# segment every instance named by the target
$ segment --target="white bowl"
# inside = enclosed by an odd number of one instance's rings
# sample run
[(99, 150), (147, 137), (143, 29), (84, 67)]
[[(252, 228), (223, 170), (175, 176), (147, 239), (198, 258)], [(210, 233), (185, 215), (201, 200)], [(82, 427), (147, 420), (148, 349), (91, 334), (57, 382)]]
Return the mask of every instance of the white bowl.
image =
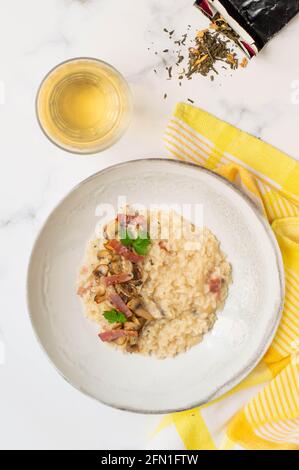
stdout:
[[(223, 394), (241, 381), (257, 364), (271, 343), (280, 319), (284, 295), (284, 283), (282, 261), (276, 241), (268, 224), (251, 201), (224, 179), (199, 166), (170, 160), (148, 159), (128, 162), (111, 167), (92, 176), (73, 189), (54, 210), (45, 223), (36, 241), (31, 257), (28, 274), (28, 304), (32, 323), (40, 342), (56, 369), (74, 386), (88, 395), (106, 404), (117, 408), (144, 413), (162, 413), (187, 409), (207, 402)], [(92, 236), (96, 224), (95, 207), (101, 203), (117, 203), (118, 195), (125, 195), (129, 203), (198, 203), (204, 206), (204, 224), (216, 234), (233, 267), (233, 280), (225, 306), (211, 332), (206, 335), (201, 343), (175, 358), (160, 360), (153, 357), (125, 354), (101, 342), (97, 336), (98, 327), (84, 318), (81, 304), (75, 292), (76, 280), (87, 240)]]

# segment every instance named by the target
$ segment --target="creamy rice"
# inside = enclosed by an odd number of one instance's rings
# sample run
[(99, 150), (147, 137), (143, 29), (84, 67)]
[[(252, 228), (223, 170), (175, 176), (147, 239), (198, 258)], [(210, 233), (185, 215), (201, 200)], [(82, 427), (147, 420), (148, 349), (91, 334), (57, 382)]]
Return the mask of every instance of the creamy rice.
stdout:
[[(231, 280), (231, 267), (220, 247), (220, 243), (208, 228), (199, 229), (175, 213), (171, 213), (171, 221), (168, 236), (162, 238), (161, 227), (158, 222), (158, 239), (152, 239), (149, 251), (141, 264), (142, 270), (142, 282), (138, 290), (138, 294), (142, 300), (145, 308), (154, 319), (146, 322), (139, 334), (138, 343), (138, 352), (142, 354), (151, 354), (161, 358), (174, 356), (188, 349), (202, 341), (204, 334), (212, 328), (216, 320), (217, 312), (222, 309), (228, 293), (228, 287)], [(104, 311), (111, 309), (111, 304), (106, 300), (99, 304), (94, 301), (98, 286), (93, 284), (92, 275), (99, 262), (97, 256), (98, 251), (104, 247), (104, 240), (94, 239), (88, 245), (85, 256), (84, 264), (80, 272), (79, 285), (86, 316), (99, 324), (102, 330), (112, 329), (110, 325), (103, 316)], [(151, 220), (158, 221), (163, 217), (163, 213), (151, 213)], [(129, 268), (128, 261), (122, 260), (124, 273)]]

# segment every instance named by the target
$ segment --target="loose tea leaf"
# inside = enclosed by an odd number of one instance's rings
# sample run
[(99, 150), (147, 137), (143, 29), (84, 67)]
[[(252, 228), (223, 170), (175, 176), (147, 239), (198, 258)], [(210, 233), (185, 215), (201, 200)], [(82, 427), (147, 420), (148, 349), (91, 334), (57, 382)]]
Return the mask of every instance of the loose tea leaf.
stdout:
[(178, 55), (178, 59), (176, 63), (177, 67), (184, 59), (184, 56), (182, 55)]
[(181, 44), (184, 45), (186, 44), (187, 34), (184, 34), (182, 37), (182, 39)]
[[(172, 43), (178, 46), (177, 50), (170, 48), (163, 49), (163, 53), (167, 53), (172, 52), (173, 55), (168, 58), (171, 60), (171, 65), (166, 66), (168, 75), (167, 80), (171, 80), (174, 76), (179, 82), (179, 86), (182, 86), (182, 79), (192, 80), (194, 74), (199, 74), (205, 77), (209, 76), (210, 80), (214, 81), (216, 75), (227, 69), (235, 70), (239, 67), (244, 68), (248, 65), (248, 61), (245, 56), (240, 62), (235, 51), (240, 44), (238, 36), (219, 13), (215, 13), (209, 28), (198, 31), (195, 38), (188, 40), (188, 35), (192, 25), (188, 25), (187, 32), (180, 37), (173, 37), (175, 30), (170, 31), (164, 27), (164, 32), (168, 34)], [(168, 59), (163, 58), (162, 61), (166, 65)], [(187, 40), (192, 45), (192, 47), (188, 47)], [(219, 62), (223, 62), (222, 63), (221, 68), (219, 66)], [(176, 56), (176, 61), (173, 60), (173, 56)], [(179, 71), (174, 68), (179, 66)], [(166, 93), (163, 98), (166, 99), (167, 95)], [(154, 53), (158, 56), (158, 51)], [(193, 102), (189, 98), (188, 101)]]
[(189, 67), (186, 75), (189, 79), (194, 73), (199, 73), (204, 76), (207, 76), (213, 70), (217, 75), (218, 73), (215, 68), (215, 64), (219, 61), (224, 61), (233, 69), (238, 68), (238, 59), (229, 46), (227, 41), (222, 38), (219, 32), (216, 32), (208, 30), (204, 30), (197, 33), (195, 41), (195, 46), (189, 49)]
[(173, 68), (171, 65), (170, 67), (166, 67), (166, 68), (168, 72), (169, 79), (173, 78), (172, 77), (172, 68)]

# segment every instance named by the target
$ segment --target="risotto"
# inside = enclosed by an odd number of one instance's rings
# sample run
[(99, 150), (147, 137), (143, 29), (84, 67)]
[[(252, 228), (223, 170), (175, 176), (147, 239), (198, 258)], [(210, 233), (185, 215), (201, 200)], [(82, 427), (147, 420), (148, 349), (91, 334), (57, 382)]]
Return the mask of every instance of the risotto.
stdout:
[(174, 212), (157, 211), (141, 215), (139, 213), (119, 214), (115, 220), (105, 226), (102, 238), (95, 238), (88, 243), (83, 266), (81, 266), (77, 292), (82, 299), (86, 316), (98, 324), (100, 328), (99, 338), (127, 352), (154, 355), (160, 358), (172, 357), (187, 350), (202, 341), (204, 334), (212, 328), (216, 320), (217, 312), (223, 308), (231, 278), (231, 267), (220, 247), (220, 243), (212, 232), (206, 227), (200, 229)]

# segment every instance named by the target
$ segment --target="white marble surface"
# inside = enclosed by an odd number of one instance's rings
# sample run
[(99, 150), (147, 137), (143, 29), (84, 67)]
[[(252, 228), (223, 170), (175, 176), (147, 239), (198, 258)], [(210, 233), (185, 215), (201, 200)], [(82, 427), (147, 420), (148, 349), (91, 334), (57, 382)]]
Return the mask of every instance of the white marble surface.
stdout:
[[(207, 22), (192, 5), (192, 0), (75, 0), (18, 0), (8, 1), (0, 0), (1, 9), (0, 30), (1, 54), (0, 81), (0, 133), (1, 177), (0, 232), (1, 247), (0, 280), (1, 284), (0, 335), (0, 448), (77, 448), (110, 449), (145, 448), (150, 431), (159, 418), (134, 415), (109, 409), (80, 394), (60, 378), (50, 365), (36, 342), (28, 317), (25, 299), (26, 268), (31, 247), (38, 229), (52, 208), (73, 185), (98, 170), (116, 162), (147, 156), (162, 156), (164, 152), (161, 139), (165, 125), (176, 102), (192, 98), (197, 105), (275, 145), (299, 159), (298, 135), (299, 123), (299, 104), (291, 98), (292, 88), (299, 79), (299, 63), (296, 58), (299, 44), (299, 18), (295, 19), (246, 69), (211, 82), (200, 77), (186, 83), (180, 88), (176, 81), (167, 81), (161, 56), (147, 50), (154, 41), (154, 49), (161, 50), (167, 47), (167, 36), (162, 31), (164, 27), (174, 28), (182, 34), (189, 23), (195, 28), (205, 26)], [(37, 87), (47, 71), (61, 61), (74, 56), (94, 56), (110, 62), (126, 76), (133, 90), (135, 109), (133, 122), (125, 136), (112, 148), (99, 155), (87, 157), (72, 156), (54, 147), (40, 132), (35, 118), (34, 101)], [(1, 357), (1, 341), (5, 347), (5, 358)], [(160, 71), (157, 75), (153, 73), (153, 67)], [(167, 100), (163, 100), (164, 93), (168, 94)]]

